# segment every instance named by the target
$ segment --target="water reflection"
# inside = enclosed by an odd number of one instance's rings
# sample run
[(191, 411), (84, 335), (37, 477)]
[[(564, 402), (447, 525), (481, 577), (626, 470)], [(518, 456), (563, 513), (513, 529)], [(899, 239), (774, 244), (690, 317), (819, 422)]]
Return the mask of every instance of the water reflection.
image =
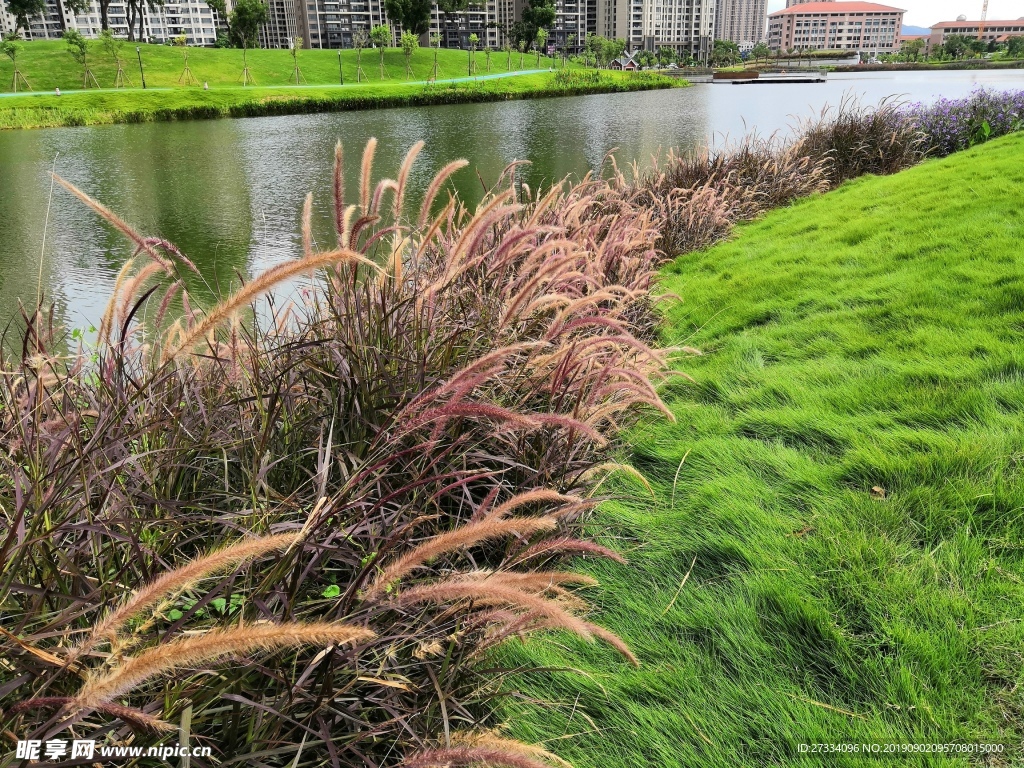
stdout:
[(39, 284), (57, 305), (59, 321), (79, 327), (97, 323), (106, 297), (131, 249), (92, 213), (61, 189), (54, 192), (44, 246), (42, 241), (49, 191), (48, 173), (56, 158), (57, 171), (144, 231), (176, 242), (200, 267), (205, 285), (191, 285), (192, 292), (211, 297), (233, 282), (296, 254), (299, 248), (298, 226), (303, 197), (315, 191), (315, 235), (326, 244), (330, 235), (330, 166), (335, 140), (342, 139), (346, 153), (346, 195), (356, 199), (361, 148), (370, 137), (378, 138), (375, 178), (394, 175), (409, 146), (420, 138), (427, 143), (411, 177), (411, 189), (422, 189), (437, 170), (456, 156), (468, 158), (473, 164), (455, 177), (452, 184), (467, 201), (479, 199), (483, 184), (492, 184), (508, 162), (526, 159), (532, 163), (521, 176), (532, 187), (599, 168), (607, 152), (616, 148), (620, 163), (645, 162), (662, 147), (689, 148), (738, 136), (755, 127), (763, 134), (786, 129), (798, 115), (808, 115), (852, 92), (871, 102), (896, 93), (921, 101), (966, 94), (978, 83), (999, 87), (1024, 87), (1024, 72), (907, 73), (833, 77), (827, 85), (745, 86), (704, 86), (674, 91), (457, 106), (271, 118), (0, 132), (0, 321), (16, 313), (19, 299), (33, 305)]

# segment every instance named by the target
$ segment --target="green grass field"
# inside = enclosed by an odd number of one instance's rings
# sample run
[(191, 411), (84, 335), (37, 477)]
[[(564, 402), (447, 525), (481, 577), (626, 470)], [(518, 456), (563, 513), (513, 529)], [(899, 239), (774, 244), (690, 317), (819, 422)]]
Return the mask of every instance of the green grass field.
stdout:
[[(18, 60), (20, 68), (35, 91), (82, 89), (83, 69), (72, 58), (62, 40), (25, 43)], [(189, 66), (199, 84), (207, 81), (211, 88), (240, 86), (243, 67), (243, 51), (238, 49), (188, 48)], [(165, 45), (141, 44), (141, 53), (148, 88), (179, 87), (183, 68), (183, 49)], [(294, 85), (292, 56), (289, 50), (256, 49), (245, 52), (247, 64), (258, 86)], [(311, 85), (334, 85), (340, 82), (338, 51), (310, 49), (299, 51), (297, 59), (305, 83)], [(98, 42), (91, 42), (90, 66), (101, 88), (113, 88), (117, 66), (102, 50)], [(468, 76), (468, 51), (438, 49), (439, 78), (451, 78)], [(385, 83), (397, 84), (406, 80), (405, 58), (400, 49), (385, 49)], [(412, 80), (427, 80), (432, 74), (434, 49), (420, 48), (411, 56)], [(381, 83), (378, 49), (364, 49), (360, 58), (365, 82)], [(135, 45), (126, 43), (122, 51), (124, 70), (137, 89), (141, 84)], [(544, 56), (538, 68), (536, 55), (525, 55), (520, 68), (519, 54), (512, 55), (511, 71), (549, 68), (559, 62)], [(356, 50), (343, 50), (342, 68), (347, 84), (356, 83)], [(10, 60), (4, 57), (0, 64), (0, 92), (11, 92), (13, 70)], [(491, 73), (505, 72), (507, 60), (503, 53), (491, 53)], [(475, 53), (478, 74), (487, 74), (485, 54)]]
[[(345, 86), (341, 86), (337, 51), (301, 50), (297, 56), (303, 79), (295, 86), (291, 53), (285, 50), (254, 50), (247, 52), (247, 62), (257, 86), (241, 86), (242, 50), (189, 48), (189, 66), (198, 84), (188, 87), (178, 84), (184, 68), (181, 48), (156, 45), (141, 45), (147, 88), (142, 91), (134, 46), (124, 46), (125, 70), (135, 87), (112, 90), (117, 66), (94, 43), (90, 68), (103, 89), (82, 91), (82, 68), (71, 57), (63, 42), (41, 41), (26, 43), (18, 61), (34, 92), (29, 94), (11, 94), (13, 66), (5, 56), (0, 63), (0, 85), (8, 90), (0, 98), (0, 129), (267, 114), (493, 100), (667, 87), (677, 84), (651, 75), (640, 77), (618, 72), (600, 72), (600, 83), (576, 89), (557, 86), (551, 73), (538, 70), (536, 55), (511, 56), (511, 69), (506, 55), (492, 52), (489, 70), (485, 53), (475, 52), (474, 80), (424, 84), (433, 75), (434, 49), (419, 49), (411, 56), (411, 76), (407, 76), (404, 53), (396, 49), (385, 50), (383, 79), (376, 48), (362, 51), (362, 74), (357, 84), (357, 54), (353, 49), (341, 52)], [(438, 80), (468, 79), (469, 53), (463, 50), (438, 50)], [(561, 66), (552, 58), (541, 57), (539, 69)], [(64, 93), (58, 97), (53, 92), (58, 86)]]
[[(663, 393), (678, 422), (649, 419), (630, 432), (631, 462), (651, 480), (656, 498), (631, 485), (628, 500), (603, 504), (596, 522), (631, 563), (590, 565), (603, 584), (592, 593), (601, 603), (600, 621), (627, 639), (643, 663), (635, 671), (606, 649), (569, 640), (535, 641), (511, 654), (513, 663), (577, 669), (537, 676), (504, 714), (515, 737), (544, 743), (580, 768), (672, 767), (1024, 765), (1024, 719), (1024, 180), (1024, 135), (1018, 135), (887, 178), (865, 178), (744, 227), (726, 245), (678, 259), (663, 270), (663, 289), (682, 298), (668, 312), (664, 342), (699, 346), (706, 355), (678, 362), (696, 381), (675, 380)], [(1014, 753), (987, 758), (799, 756), (799, 743), (1000, 742)]]

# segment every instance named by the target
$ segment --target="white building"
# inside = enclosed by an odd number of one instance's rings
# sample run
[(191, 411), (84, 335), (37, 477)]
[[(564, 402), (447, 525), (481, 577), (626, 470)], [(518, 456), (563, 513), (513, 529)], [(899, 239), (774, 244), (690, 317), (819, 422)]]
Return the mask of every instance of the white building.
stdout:
[(750, 50), (756, 43), (766, 40), (767, 20), (767, 0), (717, 0), (714, 39), (731, 41), (737, 44), (741, 51)]
[(716, 0), (597, 0), (597, 33), (610, 38), (625, 40), (630, 50), (643, 49), (654, 51), (661, 47), (669, 48), (681, 53), (688, 53), (698, 60), (705, 59), (710, 53), (714, 40)]
[[(211, 46), (215, 43), (218, 29), (218, 14), (202, 0), (170, 0), (164, 6), (151, 10), (144, 2), (142, 10), (142, 41), (163, 43), (184, 34), (189, 45)], [(20, 30), (26, 40), (59, 39), (66, 29), (76, 29), (87, 38), (97, 38), (102, 28), (99, 5), (95, 0), (84, 14), (73, 14), (60, 0), (47, 0), (44, 13), (29, 19), (29, 30)], [(129, 38), (127, 3), (122, 0), (111, 0), (107, 10), (108, 26), (116, 37)], [(7, 17), (5, 0), (0, 0), (0, 18)], [(134, 38), (139, 39), (137, 20)], [(10, 27), (13, 31), (14, 19), (10, 18)]]

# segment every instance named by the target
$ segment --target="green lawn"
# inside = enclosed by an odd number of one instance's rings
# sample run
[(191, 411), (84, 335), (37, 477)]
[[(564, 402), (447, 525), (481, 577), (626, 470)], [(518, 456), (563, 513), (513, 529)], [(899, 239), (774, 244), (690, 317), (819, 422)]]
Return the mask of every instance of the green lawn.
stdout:
[[(52, 91), (58, 86), (64, 91), (82, 88), (82, 67), (72, 59), (63, 41), (37, 41), (25, 44), (19, 58), (19, 67), (35, 91)], [(240, 86), (243, 67), (243, 50), (233, 49), (188, 48), (190, 69), (199, 83), (208, 82), (211, 88)], [(142, 43), (141, 50), (147, 88), (178, 87), (184, 68), (182, 48)], [(246, 51), (247, 64), (258, 86), (294, 85), (291, 51), (259, 49)], [(298, 62), (303, 78), (300, 83), (334, 85), (340, 82), (337, 50), (299, 50)], [(90, 67), (102, 88), (113, 88), (117, 67), (100, 47), (98, 42), (92, 42), (90, 52)], [(438, 53), (439, 78), (468, 76), (468, 51), (440, 49)], [(386, 83), (398, 84), (407, 79), (404, 54), (398, 49), (387, 49), (384, 55)], [(415, 51), (411, 58), (413, 80), (426, 80), (432, 75), (434, 50), (423, 48)], [(365, 81), (381, 83), (378, 49), (365, 49), (361, 61)], [(125, 44), (122, 53), (125, 71), (136, 88), (140, 87), (139, 67), (134, 44)], [(343, 50), (342, 65), (346, 83), (356, 83), (356, 50)], [(11, 92), (13, 70), (10, 60), (4, 57), (0, 63), (0, 92)], [(491, 54), (491, 73), (507, 72), (505, 54)], [(485, 54), (476, 52), (477, 74), (487, 74)], [(538, 69), (536, 55), (525, 55), (521, 69)], [(551, 58), (542, 57), (540, 68), (546, 69), (555, 64)], [(520, 70), (517, 52), (512, 57), (512, 71)]]
[[(362, 76), (356, 81), (356, 51), (342, 51), (345, 85), (339, 84), (338, 51), (302, 50), (298, 57), (303, 78), (299, 85), (289, 81), (293, 63), (289, 50), (249, 50), (248, 63), (257, 86), (241, 86), (242, 50), (189, 48), (189, 66), (198, 83), (209, 83), (209, 91), (198, 85), (188, 87), (177, 84), (183, 70), (182, 49), (155, 45), (142, 46), (147, 90), (140, 89), (137, 60), (128, 58), (125, 69), (136, 87), (112, 90), (116, 67), (95, 48), (93, 70), (103, 89), (81, 90), (81, 67), (72, 60), (63, 42), (27, 42), (18, 63), (35, 92), (27, 94), (0, 93), (0, 129), (295, 113), (469, 102), (663, 88), (686, 84), (651, 74), (602, 71), (585, 73), (592, 79), (571, 84), (559, 83), (554, 73), (543, 71), (560, 63), (542, 56), (538, 72), (536, 55), (526, 55), (520, 70), (518, 53), (513, 55), (509, 70), (505, 54), (492, 53), (489, 71), (484, 53), (476, 52), (473, 79), (468, 78), (468, 51), (438, 50), (438, 83), (426, 83), (433, 73), (434, 49), (419, 49), (412, 56), (412, 77), (406, 75), (404, 53), (391, 48), (384, 53), (385, 76), (382, 80), (377, 49), (362, 53)], [(0, 84), (11, 86), (13, 67), (6, 57), (0, 64)], [(135, 55), (134, 46), (125, 46), (126, 55)], [(53, 91), (58, 85), (63, 93), (58, 98)]]
[[(570, 640), (534, 641), (512, 654), (514, 662), (580, 670), (538, 675), (522, 692), (553, 707), (516, 702), (503, 712), (517, 738), (544, 743), (580, 768), (700, 766), (1024, 765), (1024, 253), (1024, 134), (885, 178), (865, 178), (741, 228), (731, 243), (678, 259), (663, 270), (663, 289), (682, 298), (668, 310), (665, 343), (699, 346), (706, 356), (679, 361), (696, 383), (675, 380), (663, 393), (679, 422), (650, 419), (628, 434), (632, 463), (651, 480), (657, 499), (631, 486), (628, 500), (604, 504), (596, 521), (631, 563), (590, 565), (603, 584), (592, 592), (602, 609), (595, 618), (627, 639), (643, 663), (634, 671), (604, 648)], [(887, 760), (834, 756), (797, 758), (800, 742), (952, 742), (1008, 743), (1015, 754), (987, 760), (917, 756)]]

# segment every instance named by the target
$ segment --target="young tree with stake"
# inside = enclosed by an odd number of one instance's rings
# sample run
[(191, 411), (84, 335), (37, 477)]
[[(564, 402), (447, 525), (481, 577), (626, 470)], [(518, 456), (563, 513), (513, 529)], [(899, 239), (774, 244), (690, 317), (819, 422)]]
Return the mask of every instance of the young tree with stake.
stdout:
[(2, 40), (0, 40), (0, 53), (6, 56), (12, 61), (13, 67), (12, 89), (16, 94), (18, 91), (19, 82), (23, 84), (25, 90), (32, 90), (27, 80), (18, 68), (17, 57), (21, 50), (23, 45), (20, 37), (17, 32), (12, 32), (3, 36)]
[(379, 25), (373, 27), (370, 32), (370, 38), (373, 43), (379, 50), (379, 58), (380, 80), (388, 78), (384, 65), (384, 57), (385, 49), (392, 40), (392, 33), (389, 27), (385, 25)]
[(87, 40), (75, 29), (66, 29), (62, 36), (66, 43), (70, 54), (75, 61), (83, 67), (83, 89), (88, 89), (90, 82), (98, 88), (100, 87), (89, 67), (88, 58), (88, 51), (89, 45)]
[(406, 71), (407, 79), (412, 79), (411, 60), (412, 53), (419, 47), (419, 36), (408, 31), (403, 31), (400, 40), (400, 45), (405, 56), (406, 64)]
[(536, 34), (537, 58), (537, 68), (540, 68), (540, 59), (542, 54), (546, 55), (546, 43), (550, 33), (545, 29), (541, 27)]

